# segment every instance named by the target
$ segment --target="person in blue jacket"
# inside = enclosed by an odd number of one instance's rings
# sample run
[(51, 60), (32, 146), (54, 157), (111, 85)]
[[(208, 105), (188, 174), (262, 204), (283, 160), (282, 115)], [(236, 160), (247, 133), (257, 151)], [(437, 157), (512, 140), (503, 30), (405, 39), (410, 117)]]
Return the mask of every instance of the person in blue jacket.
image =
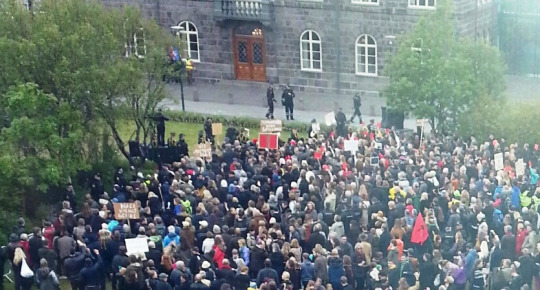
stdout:
[(95, 289), (100, 289), (99, 269), (102, 264), (102, 260), (98, 250), (96, 249), (93, 251), (96, 256), (96, 260), (95, 262), (89, 257), (85, 259), (85, 264), (84, 268), (80, 271), (81, 277), (81, 285), (84, 289), (88, 290)]

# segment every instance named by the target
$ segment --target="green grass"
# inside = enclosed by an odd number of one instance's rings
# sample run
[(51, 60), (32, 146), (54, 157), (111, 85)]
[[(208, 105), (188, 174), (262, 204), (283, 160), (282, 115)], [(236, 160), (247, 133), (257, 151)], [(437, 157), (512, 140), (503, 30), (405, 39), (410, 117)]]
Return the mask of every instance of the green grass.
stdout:
[[(184, 134), (186, 142), (187, 142), (191, 152), (196, 144), (197, 144), (199, 131), (203, 131), (203, 124), (189, 123), (182, 122), (176, 121), (168, 121), (166, 125), (165, 139), (168, 140), (171, 132), (177, 133), (175, 139), (178, 140), (178, 134)], [(128, 122), (124, 122), (120, 124), (118, 129), (121, 136), (126, 143), (134, 133), (135, 127), (133, 123)], [(250, 128), (250, 140), (258, 138), (259, 130), (258, 128)], [(290, 137), (291, 131), (285, 130), (281, 134), (281, 139), (286, 140)], [(216, 137), (217, 141), (221, 142), (224, 140), (227, 127), (224, 126), (222, 135)], [(306, 138), (307, 134), (305, 133), (299, 133), (300, 137)], [(239, 130), (242, 128), (236, 128)]]

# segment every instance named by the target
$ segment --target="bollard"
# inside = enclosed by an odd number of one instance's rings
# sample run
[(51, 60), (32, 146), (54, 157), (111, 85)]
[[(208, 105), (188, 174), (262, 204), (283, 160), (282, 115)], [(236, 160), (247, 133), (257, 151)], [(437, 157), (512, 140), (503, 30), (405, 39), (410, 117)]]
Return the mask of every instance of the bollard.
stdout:
[(370, 105), (369, 116), (376, 116), (375, 111), (375, 107), (374, 105)]
[(229, 99), (228, 103), (232, 105), (233, 103), (234, 105), (234, 98), (232, 93), (228, 93), (228, 97)]
[(200, 101), (199, 96), (199, 94), (198, 89), (194, 89), (193, 92), (193, 100), (194, 102), (198, 102)]

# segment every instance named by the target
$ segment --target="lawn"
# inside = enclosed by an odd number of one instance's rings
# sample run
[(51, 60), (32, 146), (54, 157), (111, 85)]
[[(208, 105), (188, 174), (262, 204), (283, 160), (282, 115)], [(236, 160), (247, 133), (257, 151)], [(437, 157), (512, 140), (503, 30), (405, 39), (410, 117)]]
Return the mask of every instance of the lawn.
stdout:
[[(187, 142), (191, 152), (196, 144), (197, 144), (199, 131), (203, 131), (203, 124), (188, 123), (176, 121), (170, 121), (166, 123), (166, 128), (165, 139), (168, 140), (171, 132), (177, 133), (175, 139), (178, 140), (178, 134), (184, 134), (186, 142)], [(123, 139), (126, 143), (134, 133), (135, 127), (133, 123), (127, 122), (123, 122), (119, 127), (119, 132)], [(259, 130), (258, 128), (249, 128), (250, 132), (250, 139), (258, 138)], [(219, 136), (216, 136), (217, 141), (220, 142), (224, 140), (227, 127), (223, 126), (223, 134)], [(281, 134), (281, 139), (287, 140), (292, 132), (285, 130)], [(299, 133), (299, 136), (304, 138), (308, 135), (305, 133)], [(238, 128), (236, 129), (240, 130), (243, 128)]]

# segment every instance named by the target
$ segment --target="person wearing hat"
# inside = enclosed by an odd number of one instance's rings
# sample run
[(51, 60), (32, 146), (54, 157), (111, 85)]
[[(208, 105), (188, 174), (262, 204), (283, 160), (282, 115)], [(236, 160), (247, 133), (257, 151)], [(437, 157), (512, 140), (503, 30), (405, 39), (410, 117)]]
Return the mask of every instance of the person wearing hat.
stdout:
[(172, 286), (167, 282), (168, 280), (168, 275), (165, 273), (161, 273), (158, 275), (156, 271), (151, 270), (148, 274), (149, 274), (150, 279), (146, 280), (148, 281), (147, 283), (149, 287), (153, 290), (172, 290)]

